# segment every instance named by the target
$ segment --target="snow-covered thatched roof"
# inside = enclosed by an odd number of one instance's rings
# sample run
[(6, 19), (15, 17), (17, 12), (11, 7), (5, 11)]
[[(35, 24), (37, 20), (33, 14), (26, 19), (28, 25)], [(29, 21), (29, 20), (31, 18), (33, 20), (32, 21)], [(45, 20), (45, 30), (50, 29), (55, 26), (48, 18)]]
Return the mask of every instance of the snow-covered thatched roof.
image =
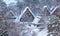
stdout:
[[(34, 18), (35, 18), (35, 16), (32, 11), (31, 11), (29, 7), (26, 7), (19, 17), (20, 20), (23, 15), (27, 10), (28, 9), (30, 13), (31, 13)], [(29, 19), (29, 18), (28, 17), (28, 19)]]
[(13, 14), (13, 10), (12, 12), (11, 10), (7, 12), (5, 16), (7, 18), (16, 18), (14, 12)]
[(58, 10), (59, 6), (56, 6), (52, 11), (51, 13), (50, 11), (50, 15), (54, 13), (57, 8)]

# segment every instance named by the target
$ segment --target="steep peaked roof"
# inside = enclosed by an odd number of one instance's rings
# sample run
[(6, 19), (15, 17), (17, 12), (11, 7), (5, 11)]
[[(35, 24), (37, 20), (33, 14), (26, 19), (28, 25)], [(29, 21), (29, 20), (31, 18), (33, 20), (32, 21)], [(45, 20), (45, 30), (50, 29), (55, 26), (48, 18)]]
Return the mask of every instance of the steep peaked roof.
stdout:
[(16, 18), (14, 13), (10, 10), (9, 13), (8, 11), (5, 17), (7, 18), (11, 18), (12, 19)]
[(50, 13), (47, 6), (44, 6), (42, 10), (43, 10), (43, 12), (45, 15), (46, 16), (50, 15)]
[(59, 9), (59, 6), (56, 6), (52, 11), (52, 12), (49, 13), (52, 14), (53, 14), (58, 7)]
[(60, 7), (56, 9), (52, 14), (53, 15), (54, 15), (60, 18)]
[[(35, 18), (35, 16), (32, 12), (29, 7), (26, 7), (19, 17), (20, 20), (22, 17), (27, 11)], [(28, 19), (29, 19), (29, 18), (28, 17)]]

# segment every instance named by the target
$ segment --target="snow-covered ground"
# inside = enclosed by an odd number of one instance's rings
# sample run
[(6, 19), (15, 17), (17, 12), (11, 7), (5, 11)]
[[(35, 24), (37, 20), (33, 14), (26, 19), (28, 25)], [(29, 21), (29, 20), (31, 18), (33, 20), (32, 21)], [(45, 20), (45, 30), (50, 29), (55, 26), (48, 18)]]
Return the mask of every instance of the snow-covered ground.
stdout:
[(46, 32), (48, 31), (47, 28), (46, 28), (41, 31), (38, 31), (41, 29), (39, 29), (35, 26), (32, 25), (31, 27), (27, 26), (29, 29), (30, 27), (31, 34), (36, 33), (35, 35), (38, 36), (47, 36), (48, 33)]
[(47, 36), (47, 34), (48, 34), (46, 29), (42, 30), (42, 31), (37, 33), (38, 35), (36, 36)]

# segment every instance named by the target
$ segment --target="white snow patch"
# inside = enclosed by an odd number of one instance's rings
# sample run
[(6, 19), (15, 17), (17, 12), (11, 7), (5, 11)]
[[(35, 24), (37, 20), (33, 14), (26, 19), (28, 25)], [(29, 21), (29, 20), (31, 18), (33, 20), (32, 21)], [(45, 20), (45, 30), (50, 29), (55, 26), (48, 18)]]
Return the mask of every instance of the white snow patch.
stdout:
[(35, 17), (35, 18), (32, 23), (33, 23), (37, 24), (40, 20), (40, 18), (42, 17), (39, 16)]
[(19, 21), (19, 17), (17, 15), (16, 18), (14, 22), (18, 23)]
[(38, 35), (36, 36), (47, 36), (47, 34), (48, 34), (46, 29), (42, 30), (42, 31), (37, 33)]

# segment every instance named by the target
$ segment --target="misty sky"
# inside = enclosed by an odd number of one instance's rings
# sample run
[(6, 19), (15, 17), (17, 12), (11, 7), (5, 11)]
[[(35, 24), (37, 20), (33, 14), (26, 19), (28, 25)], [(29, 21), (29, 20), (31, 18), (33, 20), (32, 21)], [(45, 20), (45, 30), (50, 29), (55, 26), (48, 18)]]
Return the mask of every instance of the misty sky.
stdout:
[(4, 0), (4, 1), (7, 5), (13, 2), (16, 3), (18, 1), (12, 0)]
[[(14, 0), (3, 0), (7, 5), (11, 3), (16, 3), (18, 1)], [(21, 2), (23, 2), (23, 0), (18, 0)]]

